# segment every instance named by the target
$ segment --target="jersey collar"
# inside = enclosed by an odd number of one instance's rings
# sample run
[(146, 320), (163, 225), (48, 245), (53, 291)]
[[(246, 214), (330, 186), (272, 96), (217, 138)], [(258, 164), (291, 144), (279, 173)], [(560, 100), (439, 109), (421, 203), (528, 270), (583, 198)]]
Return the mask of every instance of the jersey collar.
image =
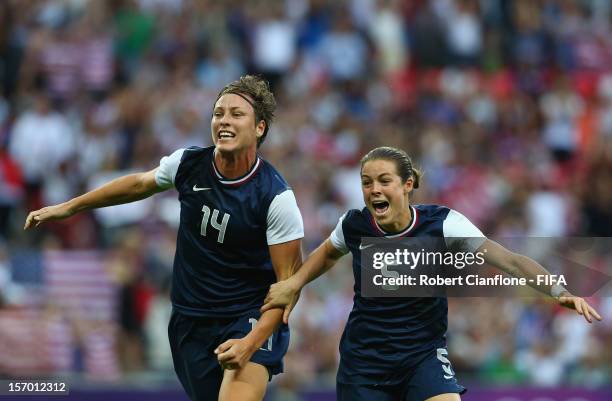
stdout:
[(227, 179), (220, 173), (216, 167), (214, 160), (214, 153), (211, 161), (212, 167), (215, 175), (221, 184), (225, 185), (234, 186), (238, 186), (243, 184), (249, 181), (254, 177), (261, 166), (262, 162), (258, 155), (256, 161), (249, 171), (243, 176), (236, 179)]
[(404, 236), (410, 233), (416, 225), (418, 221), (418, 216), (417, 209), (410, 205), (411, 210), (413, 216), (411, 224), (399, 233), (389, 233), (382, 229), (375, 220), (370, 212), (370, 222), (377, 232), (387, 238), (395, 238)]

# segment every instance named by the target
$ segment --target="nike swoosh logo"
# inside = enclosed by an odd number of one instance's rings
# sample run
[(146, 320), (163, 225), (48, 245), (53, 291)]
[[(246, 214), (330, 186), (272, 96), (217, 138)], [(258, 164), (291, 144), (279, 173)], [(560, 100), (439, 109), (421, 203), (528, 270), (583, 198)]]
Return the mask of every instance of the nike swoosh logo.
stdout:
[(193, 187), (193, 191), (199, 191), (210, 190), (213, 188), (207, 187), (197, 187), (197, 185), (194, 185)]
[(359, 250), (363, 250), (373, 246), (375, 244), (370, 244), (366, 245), (360, 244), (359, 246)]

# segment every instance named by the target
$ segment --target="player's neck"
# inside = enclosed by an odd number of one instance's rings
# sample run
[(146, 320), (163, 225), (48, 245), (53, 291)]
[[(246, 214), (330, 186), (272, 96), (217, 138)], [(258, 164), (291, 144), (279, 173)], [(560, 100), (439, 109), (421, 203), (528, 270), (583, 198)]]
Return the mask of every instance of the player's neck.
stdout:
[(217, 169), (221, 175), (226, 178), (232, 179), (241, 177), (247, 174), (256, 161), (257, 155), (255, 151), (231, 152), (222, 152), (215, 150), (214, 157), (214, 162)]

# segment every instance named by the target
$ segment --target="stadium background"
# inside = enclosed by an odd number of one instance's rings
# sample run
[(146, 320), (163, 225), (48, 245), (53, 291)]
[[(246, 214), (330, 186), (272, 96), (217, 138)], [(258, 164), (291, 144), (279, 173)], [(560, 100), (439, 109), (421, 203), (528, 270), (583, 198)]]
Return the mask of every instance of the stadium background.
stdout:
[[(293, 186), (305, 221), (305, 251), (309, 252), (332, 231), (341, 212), (362, 205), (357, 163), (365, 151), (380, 145), (398, 146), (409, 152), (425, 173), (423, 186), (416, 193), (416, 202), (442, 203), (461, 211), (487, 234), (499, 236), (612, 236), (612, 6), (608, 0), (372, 0), (198, 1), (176, 0), (5, 0), (0, 6), (0, 377), (67, 376), (75, 398), (108, 399), (112, 390), (114, 399), (183, 399), (174, 377), (165, 331), (170, 310), (168, 292), (178, 215), (175, 191), (130, 205), (87, 213), (25, 233), (21, 229), (28, 210), (63, 201), (122, 174), (154, 168), (161, 157), (182, 146), (209, 144), (209, 115), (218, 89), (247, 71), (263, 74), (271, 81), (279, 104), (276, 121), (261, 151)], [(450, 299), (449, 351), (458, 377), (472, 389), (465, 400), (495, 399), (491, 388), (525, 401), (543, 393), (551, 399), (611, 399), (612, 298), (591, 298), (606, 320), (593, 326), (550, 302), (520, 299)], [(306, 288), (292, 318), (292, 343), (286, 359), (286, 373), (272, 381), (270, 400), (332, 399), (339, 336), (351, 306), (352, 280), (348, 256), (325, 278)]]

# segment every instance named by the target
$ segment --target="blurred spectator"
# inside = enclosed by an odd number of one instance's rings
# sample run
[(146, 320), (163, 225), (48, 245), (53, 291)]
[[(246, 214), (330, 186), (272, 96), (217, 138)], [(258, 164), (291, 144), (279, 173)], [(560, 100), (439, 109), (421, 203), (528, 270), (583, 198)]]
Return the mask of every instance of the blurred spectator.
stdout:
[(144, 332), (143, 327), (150, 303), (151, 295), (150, 290), (143, 278), (143, 262), (139, 247), (142, 240), (140, 231), (130, 230), (123, 233), (118, 241), (119, 245), (109, 264), (110, 271), (119, 289), (118, 321), (120, 330), (119, 341), (119, 346), (122, 366), (125, 371), (136, 371), (142, 369), (145, 360), (144, 356), (143, 341)]
[(549, 38), (542, 23), (541, 15), (542, 11), (535, 2), (524, 0), (520, 0), (511, 3), (513, 7), (514, 21), (514, 36), (512, 40), (512, 53), (514, 61), (519, 68), (527, 70), (531, 68), (543, 67), (550, 56), (548, 42)]
[(399, 2), (395, 0), (387, 0), (383, 1), (377, 1), (375, 14), (367, 17), (367, 24), (368, 32), (376, 48), (378, 69), (382, 74), (387, 75), (391, 73), (399, 73), (409, 62), (408, 48), (405, 39), (405, 24), (401, 17), (399, 6)]
[(553, 90), (543, 95), (541, 99), (540, 106), (545, 119), (543, 130), (543, 141), (552, 152), (556, 160), (563, 161), (570, 159), (577, 150), (578, 140), (577, 120), (584, 110), (584, 103), (578, 94), (570, 89), (568, 79), (560, 78), (555, 85)]
[(296, 48), (297, 42), (295, 28), (291, 20), (287, 20), (283, 14), (283, 2), (261, 2), (259, 7), (255, 10), (252, 42), (253, 66), (255, 70), (263, 74), (269, 81), (272, 88), (276, 89), (281, 78), (294, 64), (296, 57)]
[(6, 307), (13, 305), (19, 305), (23, 303), (23, 298), (25, 295), (25, 289), (13, 279), (12, 266), (5, 243), (0, 240), (0, 309)]
[(231, 46), (229, 47), (224, 44), (217, 43), (211, 45), (210, 53), (208, 57), (202, 58), (199, 63), (196, 71), (198, 83), (203, 87), (209, 89), (214, 92), (218, 92), (223, 86), (222, 82), (231, 82), (244, 74), (245, 70), (241, 60), (233, 54), (234, 50)]
[(84, 115), (81, 129), (82, 133), (78, 136), (79, 162), (79, 172), (82, 177), (89, 177), (100, 171), (117, 165), (117, 155), (120, 149), (120, 139), (117, 131), (118, 119), (118, 111), (115, 105), (109, 101), (105, 101), (91, 107)]
[(115, 62), (113, 50), (113, 40), (112, 33), (109, 27), (110, 21), (106, 14), (107, 12), (103, 4), (94, 2), (88, 9), (88, 13), (83, 19), (82, 23), (77, 27), (79, 59), (80, 77), (83, 87), (86, 91), (94, 96), (102, 96), (110, 90), (113, 81), (115, 70)]
[(12, 226), (10, 221), (11, 217), (22, 200), (24, 196), (24, 181), (22, 176), (21, 169), (17, 162), (11, 158), (7, 151), (0, 147), (0, 241), (6, 240), (9, 234), (9, 230)]
[(442, 17), (445, 22), (447, 31), (447, 41), (451, 58), (451, 63), (463, 66), (476, 66), (479, 60), (483, 46), (483, 41), (482, 22), (478, 14), (478, 10), (479, 4), (477, 0), (460, 0), (443, 8), (444, 15)]
[(528, 231), (528, 235), (536, 237), (562, 237), (568, 234), (568, 220), (569, 206), (566, 199), (560, 193), (545, 189), (532, 193), (527, 202), (527, 219), (530, 223)]
[(170, 299), (170, 281), (166, 282), (159, 292), (154, 295), (150, 301), (150, 308), (144, 323), (144, 331), (146, 338), (147, 354), (148, 364), (152, 369), (163, 372), (173, 372), (172, 356), (167, 336), (167, 329), (171, 314), (172, 309)]
[(586, 352), (582, 358), (577, 363), (570, 376), (571, 383), (589, 388), (603, 387), (609, 383), (609, 354), (603, 349), (600, 341), (595, 338), (588, 338), (586, 345)]
[(534, 344), (533, 348), (519, 354), (517, 358), (517, 364), (520, 370), (522, 370), (532, 383), (538, 386), (551, 387), (559, 384), (563, 376), (565, 365), (557, 353), (558, 349), (552, 337), (540, 340)]
[(319, 52), (321, 60), (326, 67), (330, 78), (335, 82), (342, 82), (355, 79), (365, 78), (369, 68), (370, 49), (368, 44), (361, 34), (356, 30), (348, 14), (341, 9), (336, 11), (337, 15), (333, 22), (332, 28), (322, 39), (319, 46)]
[(39, 59), (39, 72), (40, 76), (47, 85), (46, 88), (47, 92), (52, 99), (62, 104), (69, 100), (76, 95), (80, 82), (79, 59), (80, 53), (77, 43), (76, 28), (70, 25), (61, 25), (50, 32), (49, 37), (38, 55)]
[(10, 154), (22, 169), (25, 182), (30, 188), (39, 189), (44, 183), (45, 178), (58, 171), (63, 163), (67, 162), (75, 154), (75, 135), (65, 115), (57, 111), (53, 110), (50, 99), (47, 94), (40, 92), (34, 95), (34, 106), (17, 117), (16, 121), (9, 139), (9, 150)]
[(211, 143), (209, 136), (205, 135), (203, 128), (204, 125), (197, 104), (188, 104), (185, 100), (184, 104), (173, 104), (170, 109), (160, 113), (155, 118), (154, 125), (155, 135), (161, 147), (161, 153), (168, 155), (180, 148), (186, 148), (190, 146), (203, 146)]
[(153, 40), (156, 27), (154, 16), (139, 9), (136, 4), (136, 0), (122, 0), (117, 2), (119, 5), (114, 15), (114, 21), (116, 33), (115, 38), (116, 53), (122, 64), (122, 74), (132, 75), (137, 71), (139, 64), (140, 58), (145, 52)]

